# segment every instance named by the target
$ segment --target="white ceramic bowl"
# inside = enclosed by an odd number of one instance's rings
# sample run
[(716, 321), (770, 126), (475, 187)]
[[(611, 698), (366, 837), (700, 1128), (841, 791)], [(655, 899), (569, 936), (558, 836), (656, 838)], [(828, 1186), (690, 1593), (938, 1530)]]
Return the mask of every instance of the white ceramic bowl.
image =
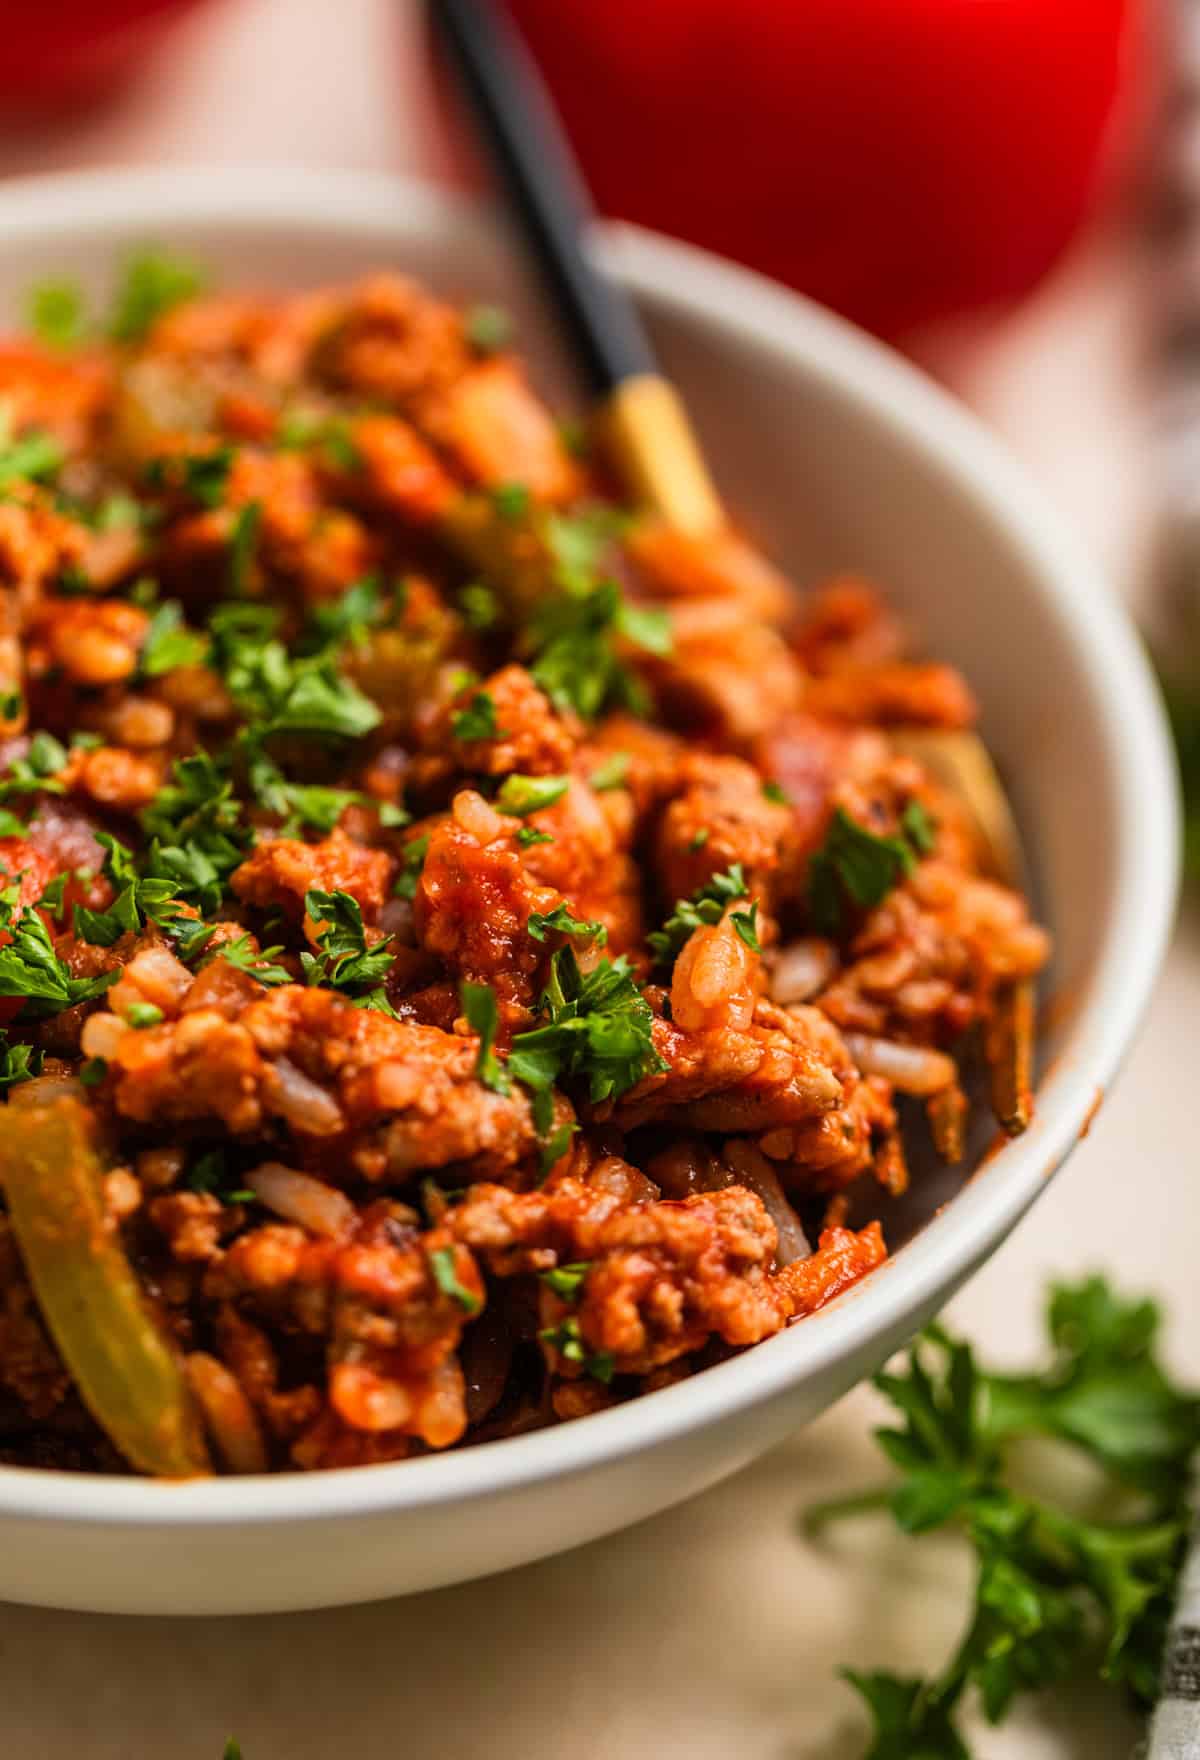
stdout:
[[(903, 1342), (996, 1247), (1072, 1149), (1128, 1045), (1164, 953), (1177, 883), (1177, 818), (1173, 766), (1154, 688), (1135, 637), (1092, 570), (1012, 465), (963, 411), (891, 354), (812, 305), (705, 254), (642, 232), (609, 236), (607, 259), (641, 302), (667, 366), (684, 388), (729, 500), (802, 582), (830, 568), (859, 567), (886, 583), (938, 653), (961, 666), (982, 698), (985, 731), (1008, 773), (1037, 874), (1040, 906), (1057, 939), (1055, 1023), (1034, 1126), (952, 1197), (943, 1172), (924, 1179), (900, 1226), (909, 1237), (886, 1266), (828, 1309), (733, 1361), (606, 1413), (537, 1434), (401, 1464), (319, 1474), (175, 1484), (0, 1468), (0, 1597), (69, 1608), (148, 1613), (212, 1613), (294, 1609), (365, 1600), (484, 1575), (591, 1539), (652, 1514), (729, 1474), (830, 1404)], [(13, 317), (31, 280), (61, 271), (102, 289), (123, 249), (151, 240), (199, 254), (230, 284), (305, 285), (385, 265), (412, 271), (451, 293), (506, 300), (521, 314), (524, 343), (539, 351), (537, 306), (500, 234), (433, 190), (354, 175), (207, 172), (91, 175), (0, 186), (0, 316)]]

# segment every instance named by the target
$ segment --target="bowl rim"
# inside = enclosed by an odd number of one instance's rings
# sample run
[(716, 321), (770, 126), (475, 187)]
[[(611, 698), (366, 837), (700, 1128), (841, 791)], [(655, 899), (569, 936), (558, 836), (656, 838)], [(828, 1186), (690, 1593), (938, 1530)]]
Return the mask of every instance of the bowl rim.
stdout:
[[(804, 297), (705, 251), (629, 225), (598, 228), (600, 257), (638, 295), (663, 297), (691, 318), (711, 318), (784, 352), (914, 445), (1008, 532), (1072, 629), (1080, 667), (1093, 676), (1120, 680), (1120, 739), (1109, 742), (1119, 828), (1111, 913), (1088, 1003), (1040, 1090), (1035, 1122), (870, 1278), (803, 1323), (700, 1375), (577, 1422), (443, 1454), (376, 1466), (177, 1482), (0, 1466), (0, 1516), (77, 1524), (204, 1527), (357, 1518), (493, 1497), (614, 1463), (731, 1418), (841, 1364), (894, 1332), (996, 1246), (1085, 1131), (1145, 1008), (1171, 932), (1178, 886), (1180, 830), (1176, 773), (1157, 689), (1132, 625), (1081, 548), (994, 438), (945, 392), (882, 344)], [(463, 197), (417, 180), (370, 172), (220, 166), (209, 169), (98, 170), (20, 178), (0, 186), (0, 209), (8, 238), (69, 243), (76, 228), (124, 242), (190, 225), (227, 225), (235, 231), (300, 225), (394, 245), (413, 232), (473, 238), (493, 222)]]

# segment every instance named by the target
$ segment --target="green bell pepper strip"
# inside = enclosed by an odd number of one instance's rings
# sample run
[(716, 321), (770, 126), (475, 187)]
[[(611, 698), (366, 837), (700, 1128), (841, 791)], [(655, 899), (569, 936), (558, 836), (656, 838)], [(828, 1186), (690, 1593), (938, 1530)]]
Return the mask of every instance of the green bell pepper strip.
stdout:
[(85, 1404), (121, 1454), (140, 1472), (179, 1479), (212, 1472), (199, 1418), (178, 1353), (152, 1314), (106, 1205), (103, 1187), (104, 1167), (91, 1114), (82, 1102), (65, 1096), (43, 1104), (5, 1107), (0, 1128), (0, 1181), (16, 1240), (44, 1320)]

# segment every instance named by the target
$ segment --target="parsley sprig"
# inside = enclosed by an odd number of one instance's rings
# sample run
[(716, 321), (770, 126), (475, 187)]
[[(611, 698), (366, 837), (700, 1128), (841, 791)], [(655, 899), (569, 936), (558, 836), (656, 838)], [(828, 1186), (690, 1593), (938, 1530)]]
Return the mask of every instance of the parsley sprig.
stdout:
[(312, 889), (305, 894), (305, 913), (312, 922), (324, 925), (316, 935), (318, 953), (301, 952), (300, 959), (307, 983), (343, 991), (362, 1006), (393, 1013), (380, 985), (396, 959), (389, 935), (369, 946), (359, 902), (347, 892)]
[[(999, 1722), (1020, 1693), (1046, 1686), (1092, 1659), (1104, 1680), (1151, 1702), (1173, 1591), (1189, 1525), (1188, 1492), (1192, 1457), (1200, 1441), (1200, 1399), (1172, 1384), (1156, 1354), (1159, 1314), (1150, 1302), (1125, 1302), (1098, 1276), (1077, 1284), (1052, 1287), (1047, 1314), (1051, 1359), (1041, 1373), (1011, 1376), (981, 1368), (969, 1347), (936, 1326), (909, 1352), (904, 1369), (881, 1373), (876, 1382), (903, 1422), (875, 1434), (901, 1477), (882, 1491), (840, 1500), (809, 1513), (811, 1528), (865, 1507), (888, 1508), (901, 1529), (914, 1535), (953, 1523), (965, 1532), (977, 1558), (974, 1605), (963, 1639), (941, 1671), (925, 1679), (847, 1669), (846, 1677), (867, 1702), (875, 1723), (868, 1760), (970, 1760), (957, 1720), (965, 1695), (975, 1692), (989, 1721)], [(1139, 1508), (1125, 1520), (1094, 1520), (1018, 1488), (1010, 1477), (1010, 1445), (1030, 1436), (1066, 1443), (1104, 1473), (1113, 1489), (1136, 1496)]]
[[(672, 964), (686, 941), (697, 928), (718, 923), (729, 904), (748, 895), (749, 889), (742, 864), (734, 863), (726, 870), (716, 874), (687, 899), (677, 900), (673, 911), (661, 929), (648, 933), (647, 942), (657, 964), (665, 966)], [(761, 951), (757, 936), (757, 902), (748, 911), (731, 913), (731, 922), (739, 936), (753, 952)]]
[(585, 1081), (593, 1104), (618, 1097), (647, 1075), (667, 1067), (652, 1043), (653, 1014), (636, 982), (626, 956), (600, 959), (588, 973), (582, 971), (570, 944), (553, 954), (547, 986), (538, 1006), (545, 1024), (514, 1037), (508, 1063), (508, 1072), (531, 1087), (542, 1103), (534, 1109), (540, 1128), (549, 1128), (549, 1090), (561, 1079), (579, 1078)]
[(907, 805), (896, 835), (877, 835), (840, 807), (835, 810), (823, 843), (811, 856), (808, 880), (808, 906), (814, 925), (823, 934), (836, 935), (846, 927), (848, 911), (873, 909), (914, 870), (919, 857), (929, 853), (934, 843), (933, 826), (919, 801)]
[(0, 996), (23, 998), (21, 1015), (27, 1019), (53, 1014), (101, 995), (119, 974), (115, 970), (89, 978), (76, 978), (57, 953), (43, 917), (34, 909), (19, 907), (20, 886), (13, 883), (0, 892), (0, 927), (12, 938), (0, 950)]

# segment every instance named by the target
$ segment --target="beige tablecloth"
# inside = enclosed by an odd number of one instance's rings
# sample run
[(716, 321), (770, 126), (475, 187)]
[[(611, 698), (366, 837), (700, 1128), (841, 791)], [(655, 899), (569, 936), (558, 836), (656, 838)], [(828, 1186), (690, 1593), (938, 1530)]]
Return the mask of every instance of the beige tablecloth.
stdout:
[[(797, 1537), (796, 1514), (806, 1501), (876, 1476), (869, 1426), (881, 1415), (873, 1394), (861, 1390), (809, 1430), (725, 1486), (654, 1522), (552, 1562), (473, 1586), (362, 1609), (248, 1621), (154, 1622), (95, 1618), (0, 1607), (0, 1756), (48, 1760), (217, 1760), (227, 1734), (238, 1734), (248, 1760), (389, 1760), (396, 1754), (555, 1760), (845, 1760), (859, 1751), (859, 1715), (834, 1670), (843, 1662), (918, 1670), (944, 1655), (964, 1610), (965, 1562), (952, 1543), (899, 1541), (882, 1522), (857, 1523), (817, 1551)], [(430, 169), (427, 112), (409, 17), (387, 0), (220, 0), (188, 21), (117, 112), (100, 112), (37, 139), (0, 136), (0, 173), (105, 162), (321, 163)], [(992, 1352), (1016, 1360), (1036, 1346), (1038, 1293), (1046, 1275), (1102, 1265), (1170, 1303), (1177, 1360), (1200, 1378), (1200, 1282), (1194, 1272), (1200, 1200), (1194, 1127), (1195, 1027), (1200, 1018), (1200, 932), (1194, 923), (1180, 935), (1138, 1047), (1091, 1135), (1028, 1222), (953, 1306), (953, 1319)], [(1145, 479), (1129, 340), (1136, 285), (1118, 241), (1099, 239), (1086, 246), (1036, 306), (992, 336), (931, 339), (928, 354), (1010, 438), (1119, 578), (1136, 578), (1145, 532)], [(1107, 1704), (1059, 1693), (977, 1742), (981, 1760), (1125, 1760), (1134, 1731)]]

